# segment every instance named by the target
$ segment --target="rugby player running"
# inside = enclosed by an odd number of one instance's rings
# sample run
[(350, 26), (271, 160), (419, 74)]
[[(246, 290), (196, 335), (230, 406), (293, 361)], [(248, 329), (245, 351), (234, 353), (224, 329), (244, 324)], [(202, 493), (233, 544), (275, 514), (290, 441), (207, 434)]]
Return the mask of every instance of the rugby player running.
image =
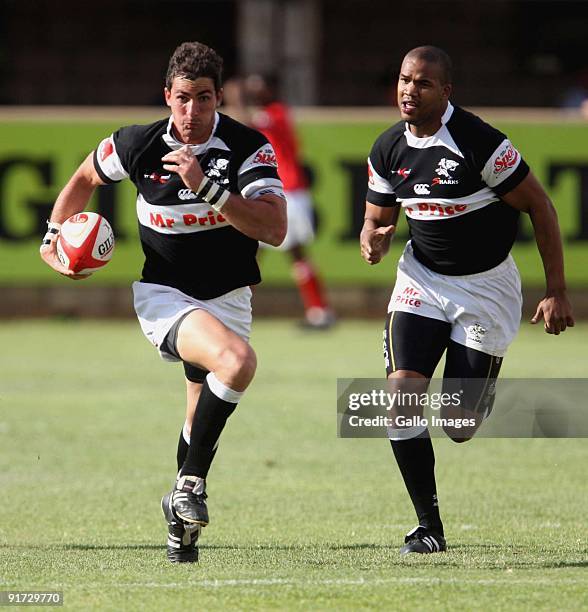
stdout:
[(55, 245), (61, 224), (70, 216), (83, 211), (96, 187), (129, 178), (137, 188), (137, 210), (140, 240), (146, 258), (140, 281), (133, 283), (134, 306), (144, 334), (165, 361), (183, 362), (187, 395), (186, 418), (180, 434), (177, 451), (178, 476), (172, 491), (161, 500), (168, 527), (167, 555), (171, 562), (197, 562), (199, 529), (208, 524), (206, 481), (224, 426), (252, 380), (256, 370), (256, 355), (249, 343), (251, 324), (251, 286), (261, 282), (256, 256), (259, 240), (278, 247), (287, 233), (286, 204), (272, 146), (262, 134), (216, 111), (222, 100), (222, 59), (214, 50), (196, 41), (181, 44), (170, 58), (163, 95), (172, 115), (149, 125), (125, 126), (103, 140), (79, 167), (56, 200), (40, 253), (45, 262), (59, 273), (78, 279), (58, 261)]
[[(492, 389), (504, 356), (519, 327), (522, 303), (519, 274), (511, 254), (521, 212), (529, 215), (545, 271), (546, 289), (531, 322), (543, 322), (546, 333), (558, 335), (574, 324), (571, 305), (567, 298), (562, 247), (556, 212), (544, 190), (507, 136), (450, 101), (452, 90), (451, 60), (445, 51), (428, 45), (411, 49), (402, 61), (397, 87), (397, 99), (401, 120), (378, 137), (369, 155), (365, 220), (360, 238), (361, 255), (370, 266), (379, 263), (386, 254), (402, 207), (410, 229), (410, 238), (399, 261), (384, 332), (384, 352), (387, 375), (393, 388), (424, 392), (438, 363), (445, 352), (444, 391), (464, 390), (460, 407), (449, 406), (440, 414), (447, 417), (446, 433), (456, 442), (470, 440), (493, 406)], [(435, 458), (427, 425), (393, 425), (387, 430), (394, 455), (419, 520), (417, 526), (407, 534), (401, 553), (433, 553), (447, 550), (444, 529), (439, 510), (434, 470)], [(471, 416), (475, 425), (465, 429), (451, 426), (452, 416)], [(422, 407), (410, 406), (409, 414), (419, 414)], [(396, 415), (407, 409), (398, 407)]]

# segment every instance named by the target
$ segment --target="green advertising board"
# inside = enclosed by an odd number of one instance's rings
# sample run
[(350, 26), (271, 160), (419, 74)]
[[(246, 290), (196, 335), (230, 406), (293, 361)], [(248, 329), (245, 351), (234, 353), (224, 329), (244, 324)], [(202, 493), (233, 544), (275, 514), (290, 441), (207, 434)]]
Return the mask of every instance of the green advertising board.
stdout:
[[(45, 285), (69, 282), (47, 268), (38, 257), (38, 247), (45, 228), (44, 222), (57, 194), (80, 162), (102, 139), (123, 124), (148, 122), (126, 115), (115, 119), (83, 118), (77, 112), (48, 121), (40, 110), (37, 118), (0, 120), (0, 285)], [(392, 283), (396, 260), (407, 237), (406, 222), (401, 219), (391, 255), (378, 266), (369, 267), (360, 259), (357, 241), (358, 228), (362, 218), (365, 189), (365, 161), (374, 140), (389, 125), (380, 119), (371, 121), (366, 110), (367, 120), (335, 119), (300, 121), (298, 125), (305, 159), (314, 174), (313, 191), (319, 222), (317, 239), (311, 249), (327, 283), (334, 285), (383, 285)], [(507, 133), (544, 185), (556, 205), (564, 238), (568, 281), (572, 287), (588, 286), (588, 124), (564, 122), (498, 122), (494, 125)], [(117, 240), (114, 257), (110, 265), (86, 282), (117, 285), (123, 285), (140, 276), (142, 255), (137, 236), (134, 186), (128, 181), (97, 190), (90, 209), (99, 209), (113, 224)], [(513, 252), (526, 286), (543, 286), (543, 271), (526, 214)], [(274, 285), (291, 284), (289, 262), (281, 252), (269, 251), (262, 256), (262, 270), (265, 281)], [(390, 124), (396, 116), (390, 111)], [(153, 119), (161, 115), (154, 110)]]

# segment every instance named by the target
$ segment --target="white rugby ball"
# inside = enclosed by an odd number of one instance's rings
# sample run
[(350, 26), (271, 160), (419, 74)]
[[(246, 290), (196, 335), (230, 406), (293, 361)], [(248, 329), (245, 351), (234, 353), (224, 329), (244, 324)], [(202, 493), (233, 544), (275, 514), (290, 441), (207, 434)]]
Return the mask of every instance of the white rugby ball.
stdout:
[(90, 274), (105, 266), (111, 258), (114, 250), (114, 236), (111, 226), (105, 218), (95, 212), (82, 212), (67, 219), (62, 225), (57, 242), (57, 254), (62, 264), (70, 270), (79, 274)]

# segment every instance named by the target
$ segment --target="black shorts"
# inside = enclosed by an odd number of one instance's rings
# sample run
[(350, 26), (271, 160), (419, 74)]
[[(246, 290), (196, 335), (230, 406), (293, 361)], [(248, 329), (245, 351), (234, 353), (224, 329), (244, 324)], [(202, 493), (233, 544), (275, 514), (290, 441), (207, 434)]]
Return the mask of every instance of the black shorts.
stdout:
[[(476, 411), (482, 410), (489, 415), (493, 401), (493, 387), (490, 383), (497, 378), (503, 359), (462, 345), (450, 339), (451, 325), (447, 322), (400, 311), (388, 312), (383, 337), (383, 348), (387, 376), (398, 370), (407, 370), (420, 373), (427, 378), (431, 378), (444, 352), (446, 353), (444, 372), (444, 391), (451, 392), (455, 389), (463, 389), (467, 392), (464, 406)], [(467, 379), (473, 379), (468, 384)]]
[[(189, 315), (192, 311), (189, 311), (182, 316), (174, 323), (165, 337), (159, 350), (164, 351), (181, 360), (180, 356), (177, 349), (177, 340), (179, 328), (185, 317)], [(209, 372), (206, 370), (190, 363), (182, 360), (183, 365), (186, 378), (192, 382), (202, 384), (204, 381), (206, 376)]]

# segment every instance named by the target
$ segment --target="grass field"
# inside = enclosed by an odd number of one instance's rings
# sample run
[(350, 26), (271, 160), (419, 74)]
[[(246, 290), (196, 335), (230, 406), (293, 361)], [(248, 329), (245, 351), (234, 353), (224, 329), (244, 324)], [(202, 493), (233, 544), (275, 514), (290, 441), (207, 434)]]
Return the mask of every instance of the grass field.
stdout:
[[(185, 410), (180, 367), (161, 363), (134, 323), (30, 322), (0, 324), (0, 492), (0, 589), (63, 590), (66, 608), (166, 610), (193, 609), (293, 609), (586, 610), (588, 553), (585, 475), (585, 440), (479, 440), (459, 446), (445, 440), (435, 440), (440, 497), (450, 550), (447, 554), (401, 559), (397, 554), (403, 535), (416, 522), (386, 441), (336, 439), (336, 377), (372, 377), (381, 375), (380, 322), (343, 322), (331, 334), (301, 334), (290, 322), (258, 321), (252, 338), (260, 360), (258, 376), (226, 430), (209, 481), (211, 524), (203, 533), (200, 565), (173, 566), (165, 559), (165, 526), (159, 511), (159, 497), (170, 488), (175, 468), (175, 445)], [(504, 376), (586, 376), (587, 324), (556, 338), (525, 325), (504, 364)]]

